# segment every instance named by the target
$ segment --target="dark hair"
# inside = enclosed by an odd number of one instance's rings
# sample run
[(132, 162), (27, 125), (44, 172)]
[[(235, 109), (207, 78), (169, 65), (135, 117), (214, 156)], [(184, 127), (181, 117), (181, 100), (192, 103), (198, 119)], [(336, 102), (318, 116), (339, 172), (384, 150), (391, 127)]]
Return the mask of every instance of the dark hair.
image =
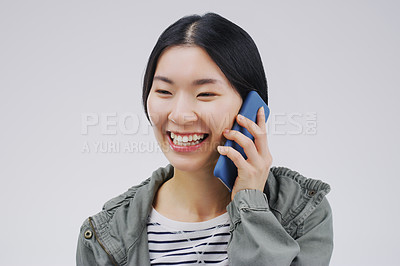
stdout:
[(162, 52), (168, 47), (185, 45), (202, 47), (209, 55), (218, 66), (232, 85), (244, 99), (250, 90), (256, 90), (268, 105), (267, 82), (261, 58), (255, 44), (250, 35), (237, 25), (217, 14), (213, 13), (208, 13), (202, 16), (196, 15), (186, 16), (180, 19), (171, 25), (162, 33), (157, 42), (150, 55), (144, 77), (142, 98), (145, 111), (147, 118), (149, 118), (147, 110), (147, 99), (151, 89), (158, 60)]

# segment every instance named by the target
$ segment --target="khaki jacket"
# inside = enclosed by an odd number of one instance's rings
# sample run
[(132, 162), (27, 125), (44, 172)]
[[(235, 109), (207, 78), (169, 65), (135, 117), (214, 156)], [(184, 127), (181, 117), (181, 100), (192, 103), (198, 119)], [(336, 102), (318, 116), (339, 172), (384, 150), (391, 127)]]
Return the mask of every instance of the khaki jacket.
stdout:
[[(272, 167), (263, 193), (257, 190), (243, 190), (238, 192), (233, 200), (227, 207), (231, 222), (230, 230), (231, 236), (228, 245), (228, 255), (229, 265), (276, 266), (298, 265), (311, 266), (320, 266), (329, 265), (333, 247), (333, 233), (331, 208), (325, 196), (330, 190), (329, 185), (321, 181), (307, 178), (294, 171), (284, 167)], [(100, 213), (86, 219), (82, 225), (78, 241), (77, 254), (77, 265), (134, 265), (143, 266), (150, 265), (146, 224), (148, 216), (151, 210), (153, 199), (158, 188), (173, 175), (173, 167), (169, 165), (153, 172), (152, 176), (137, 186), (131, 188), (123, 194), (107, 202)]]

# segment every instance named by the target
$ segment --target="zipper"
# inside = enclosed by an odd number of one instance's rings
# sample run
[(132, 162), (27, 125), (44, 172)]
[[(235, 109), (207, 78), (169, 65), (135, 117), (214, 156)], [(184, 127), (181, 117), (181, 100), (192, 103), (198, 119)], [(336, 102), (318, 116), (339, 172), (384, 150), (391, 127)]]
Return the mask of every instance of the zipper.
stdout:
[(113, 257), (107, 250), (101, 242), (97, 236), (97, 235), (92, 222), (92, 217), (89, 217), (89, 223), (91, 227), (95, 237), (100, 246), (101, 246), (106, 253), (113, 264), (114, 266), (118, 266), (118, 265), (114, 258)]

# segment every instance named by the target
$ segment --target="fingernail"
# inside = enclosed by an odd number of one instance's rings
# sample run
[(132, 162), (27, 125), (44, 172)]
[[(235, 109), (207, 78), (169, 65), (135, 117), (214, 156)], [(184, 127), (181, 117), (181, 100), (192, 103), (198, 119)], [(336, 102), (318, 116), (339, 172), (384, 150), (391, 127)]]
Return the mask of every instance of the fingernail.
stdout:
[(243, 115), (239, 114), (238, 113), (238, 118), (239, 120), (243, 120), (244, 119)]
[(229, 133), (229, 130), (228, 129), (224, 129), (223, 133), (225, 134)]
[(263, 113), (264, 111), (264, 107), (263, 106), (260, 108)]
[(226, 147), (224, 146), (218, 146), (217, 148), (220, 153), (222, 153), (226, 152)]

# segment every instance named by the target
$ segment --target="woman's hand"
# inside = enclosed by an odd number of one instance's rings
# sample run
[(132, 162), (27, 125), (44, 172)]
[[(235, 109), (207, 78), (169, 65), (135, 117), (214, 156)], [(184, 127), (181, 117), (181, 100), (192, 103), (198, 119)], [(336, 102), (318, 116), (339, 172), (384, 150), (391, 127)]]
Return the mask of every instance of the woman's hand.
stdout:
[(237, 116), (237, 121), (239, 125), (247, 129), (254, 138), (254, 142), (249, 138), (240, 132), (226, 129), (223, 133), (226, 138), (234, 141), (242, 147), (247, 157), (247, 160), (237, 151), (233, 147), (218, 146), (218, 150), (221, 155), (225, 155), (233, 161), (238, 170), (238, 176), (234, 184), (231, 196), (231, 201), (238, 191), (246, 189), (255, 189), (263, 191), (272, 163), (272, 157), (268, 147), (265, 120), (265, 115), (263, 107), (258, 110), (257, 117), (257, 124), (245, 117), (240, 115)]

